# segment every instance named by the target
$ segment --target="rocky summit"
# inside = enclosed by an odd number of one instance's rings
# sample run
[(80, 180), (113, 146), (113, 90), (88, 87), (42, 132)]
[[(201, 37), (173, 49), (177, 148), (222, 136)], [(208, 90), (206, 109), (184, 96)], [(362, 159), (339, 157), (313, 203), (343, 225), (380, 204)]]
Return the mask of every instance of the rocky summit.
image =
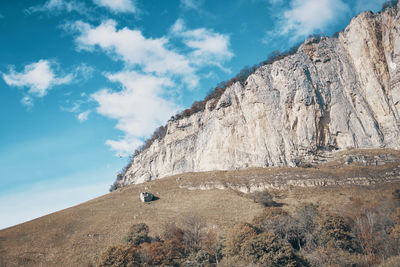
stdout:
[(253, 167), (284, 166), (292, 167), (327, 160), (339, 151), (351, 149), (382, 148), (400, 149), (400, 11), (399, 3), (397, 8), (387, 9), (379, 13), (365, 12), (352, 19), (349, 25), (335, 37), (308, 38), (294, 54), (258, 68), (243, 82), (237, 82), (227, 87), (220, 98), (207, 101), (204, 109), (189, 116), (170, 120), (167, 125), (167, 131), (164, 137), (156, 140), (151, 145), (134, 158), (118, 185), (135, 184), (179, 173), (218, 170), (229, 170)]

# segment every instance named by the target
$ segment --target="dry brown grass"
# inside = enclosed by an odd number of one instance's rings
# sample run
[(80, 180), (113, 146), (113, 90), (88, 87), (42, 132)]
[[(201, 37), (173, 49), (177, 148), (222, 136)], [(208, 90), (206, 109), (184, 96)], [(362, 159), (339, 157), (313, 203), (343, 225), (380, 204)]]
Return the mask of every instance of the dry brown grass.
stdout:
[[(237, 222), (249, 222), (264, 209), (261, 205), (255, 203), (243, 194), (230, 190), (190, 190), (178, 187), (186, 182), (197, 185), (213, 181), (245, 184), (258, 179), (285, 179), (285, 177), (301, 177), (347, 176), (365, 174), (378, 176), (394, 167), (389, 165), (372, 169), (350, 166), (339, 169), (324, 167), (313, 169), (294, 169), (282, 168), (252, 169), (237, 171), (223, 171), (182, 174), (143, 184), (126, 187), (74, 207), (51, 214), (23, 224), (0, 231), (0, 266), (86, 266), (96, 264), (102, 252), (112, 245), (123, 243), (131, 224), (144, 222), (148, 225), (152, 236), (161, 234), (165, 223), (174, 221), (179, 225), (187, 214), (196, 214), (204, 218), (207, 224), (220, 234)], [(303, 188), (290, 188), (290, 190), (274, 192), (276, 201), (282, 204), (284, 209), (290, 212), (303, 203), (313, 203), (324, 209), (339, 211), (355, 197), (363, 198), (369, 201), (377, 201), (391, 194), (394, 188), (400, 188), (400, 182), (378, 184), (373, 186), (351, 186)], [(139, 193), (143, 191), (152, 191), (160, 200), (148, 203), (140, 203)]]
[[(32, 221), (0, 231), (0, 256), (7, 266), (27, 266), (38, 265), (51, 266), (55, 265), (70, 266), (86, 266), (90, 263), (96, 263), (100, 254), (108, 247), (122, 242), (132, 224), (142, 222), (149, 225), (152, 235), (160, 234), (165, 223), (173, 221), (179, 223), (185, 215), (195, 213), (202, 217), (206, 218), (208, 225), (215, 225), (221, 231), (236, 222), (242, 220), (249, 221), (262, 210), (261, 206), (246, 198), (239, 197), (235, 192), (215, 190), (200, 191), (200, 190), (191, 191), (179, 188), (174, 178), (169, 178), (142, 185), (130, 186), (74, 207), (42, 217)], [(155, 193), (160, 199), (149, 204), (140, 202), (139, 193), (146, 190)]]

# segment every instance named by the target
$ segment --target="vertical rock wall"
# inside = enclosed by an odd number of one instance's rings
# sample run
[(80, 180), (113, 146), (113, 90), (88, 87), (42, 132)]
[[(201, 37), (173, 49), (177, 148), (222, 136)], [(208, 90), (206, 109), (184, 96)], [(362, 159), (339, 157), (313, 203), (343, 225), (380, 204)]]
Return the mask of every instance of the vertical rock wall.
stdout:
[(184, 172), (236, 169), (251, 167), (282, 166), (293, 166), (329, 157), (333, 151), (354, 148), (400, 148), (400, 12), (398, 7), (376, 14), (365, 12), (354, 18), (346, 29), (336, 38), (308, 39), (295, 54), (256, 70), (243, 85), (238, 82), (227, 88), (213, 111), (209, 107), (212, 101), (208, 102), (204, 111), (179, 120), (169, 121), (167, 135), (161, 140), (155, 141), (150, 147), (137, 156), (121, 181), (120, 185), (142, 182)]

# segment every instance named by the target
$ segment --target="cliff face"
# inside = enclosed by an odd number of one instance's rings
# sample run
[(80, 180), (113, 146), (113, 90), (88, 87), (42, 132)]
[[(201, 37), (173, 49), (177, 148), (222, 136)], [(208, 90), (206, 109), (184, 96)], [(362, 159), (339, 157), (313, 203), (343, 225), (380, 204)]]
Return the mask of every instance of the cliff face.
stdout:
[(214, 109), (209, 110), (212, 100), (208, 102), (204, 111), (182, 119), (168, 122), (168, 132), (163, 139), (155, 141), (150, 147), (134, 158), (133, 163), (119, 183), (123, 185), (142, 182), (184, 172), (237, 169), (252, 167), (281, 166), (295, 166), (329, 157), (333, 151), (355, 148), (400, 148), (400, 11), (399, 3), (397, 8), (389, 9), (379, 14), (365, 12), (354, 18), (346, 29), (336, 38), (323, 38), (319, 41), (308, 39), (295, 54), (273, 63), (259, 68), (251, 75), (243, 85), (238, 82), (227, 88)]

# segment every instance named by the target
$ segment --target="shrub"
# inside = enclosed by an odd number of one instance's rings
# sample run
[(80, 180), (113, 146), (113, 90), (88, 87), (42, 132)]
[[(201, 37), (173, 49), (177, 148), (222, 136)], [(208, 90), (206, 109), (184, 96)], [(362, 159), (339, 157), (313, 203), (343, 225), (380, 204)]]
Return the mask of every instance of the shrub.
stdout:
[(336, 247), (351, 251), (353, 248), (353, 240), (354, 236), (351, 232), (351, 228), (349, 224), (345, 220), (342, 216), (331, 214), (327, 214), (318, 221), (319, 226), (319, 234), (321, 245), (325, 246), (325, 247), (329, 245), (333, 247)]
[(357, 266), (369, 266), (364, 259), (363, 255), (351, 253), (347, 251), (329, 246), (325, 248), (319, 247), (310, 253), (304, 255), (306, 259), (311, 266), (352, 266), (356, 267)]
[(130, 245), (119, 245), (113, 246), (108, 248), (101, 256), (99, 262), (99, 266), (102, 267), (110, 266), (115, 267), (132, 267), (141, 266), (138, 248)]
[(200, 217), (196, 215), (191, 215), (184, 218), (183, 223), (183, 234), (184, 232), (183, 238), (186, 248), (186, 250), (190, 253), (198, 251), (201, 247), (202, 245), (202, 241), (205, 239), (206, 233), (205, 231), (206, 225), (205, 221)]
[(400, 188), (395, 189), (392, 193), (393, 199), (396, 200), (400, 200)]
[(112, 192), (118, 189), (119, 187), (120, 189), (120, 186), (118, 182), (119, 181), (115, 181), (111, 186), (110, 185), (109, 192)]
[(142, 248), (140, 250), (140, 255), (142, 264), (146, 264), (149, 266), (169, 265), (173, 265), (175, 258), (171, 259), (169, 256), (168, 251), (164, 243), (165, 242), (157, 241), (155, 242), (142, 244)]
[(302, 206), (296, 211), (295, 216), (297, 220), (299, 223), (299, 227), (301, 227), (304, 232), (306, 232), (310, 233), (314, 231), (315, 225), (314, 220), (318, 217), (319, 213), (316, 205), (312, 204), (306, 204)]
[(397, 208), (396, 212), (393, 215), (394, 226), (393, 227), (391, 230), (390, 237), (400, 243), (400, 208)]
[(169, 223), (164, 226), (164, 231), (163, 235), (164, 243), (164, 248), (166, 253), (166, 257), (168, 261), (172, 262), (178, 259), (183, 258), (187, 255), (185, 251), (184, 236), (184, 231), (180, 228), (179, 228), (173, 223)]
[(223, 243), (222, 241), (213, 230), (209, 230), (206, 235), (203, 241), (202, 246), (202, 250), (204, 250), (208, 252), (211, 256), (211, 262), (216, 263), (218, 264), (223, 255), (222, 256)]
[(241, 254), (243, 258), (247, 259), (247, 261), (263, 265), (264, 266), (301, 266), (300, 262), (298, 262), (295, 255), (290, 246), (286, 243), (282, 242), (278, 236), (271, 232), (265, 232), (258, 235), (252, 236), (245, 240), (242, 247)]
[(149, 227), (146, 224), (142, 223), (138, 223), (140, 224), (135, 224), (131, 226), (130, 230), (126, 238), (125, 239), (126, 242), (133, 245), (139, 245), (145, 242), (149, 242), (150, 239), (148, 235), (149, 231)]
[(269, 225), (271, 220), (274, 220), (282, 216), (286, 216), (288, 215), (286, 211), (279, 207), (269, 207), (265, 209), (264, 208), (263, 212), (259, 215), (253, 218), (253, 221), (252, 221), (255, 226), (259, 228), (265, 228), (266, 225)]
[(378, 266), (382, 267), (398, 267), (399, 265), (400, 259), (400, 255), (396, 256), (391, 257), (384, 262), (384, 263)]
[(218, 267), (233, 267), (231, 266), (240, 267), (260, 267), (260, 265), (248, 262), (242, 258), (238, 256), (233, 256), (235, 257), (224, 257), (218, 265)]
[(252, 193), (251, 197), (255, 203), (259, 203), (267, 207), (276, 205), (276, 204), (273, 199), (273, 196), (266, 190), (264, 190), (264, 191)]
[(212, 263), (212, 257), (209, 252), (208, 252), (204, 250), (199, 250), (199, 251), (191, 253), (188, 258), (188, 262), (184, 264), (183, 265), (183, 266), (188, 267), (198, 267), (203, 266), (201, 267), (210, 266), (210, 263)]
[(242, 223), (237, 225), (231, 229), (227, 232), (225, 247), (225, 254), (228, 256), (234, 256), (239, 254), (245, 241), (250, 238), (257, 235), (258, 231), (253, 225), (246, 223)]

